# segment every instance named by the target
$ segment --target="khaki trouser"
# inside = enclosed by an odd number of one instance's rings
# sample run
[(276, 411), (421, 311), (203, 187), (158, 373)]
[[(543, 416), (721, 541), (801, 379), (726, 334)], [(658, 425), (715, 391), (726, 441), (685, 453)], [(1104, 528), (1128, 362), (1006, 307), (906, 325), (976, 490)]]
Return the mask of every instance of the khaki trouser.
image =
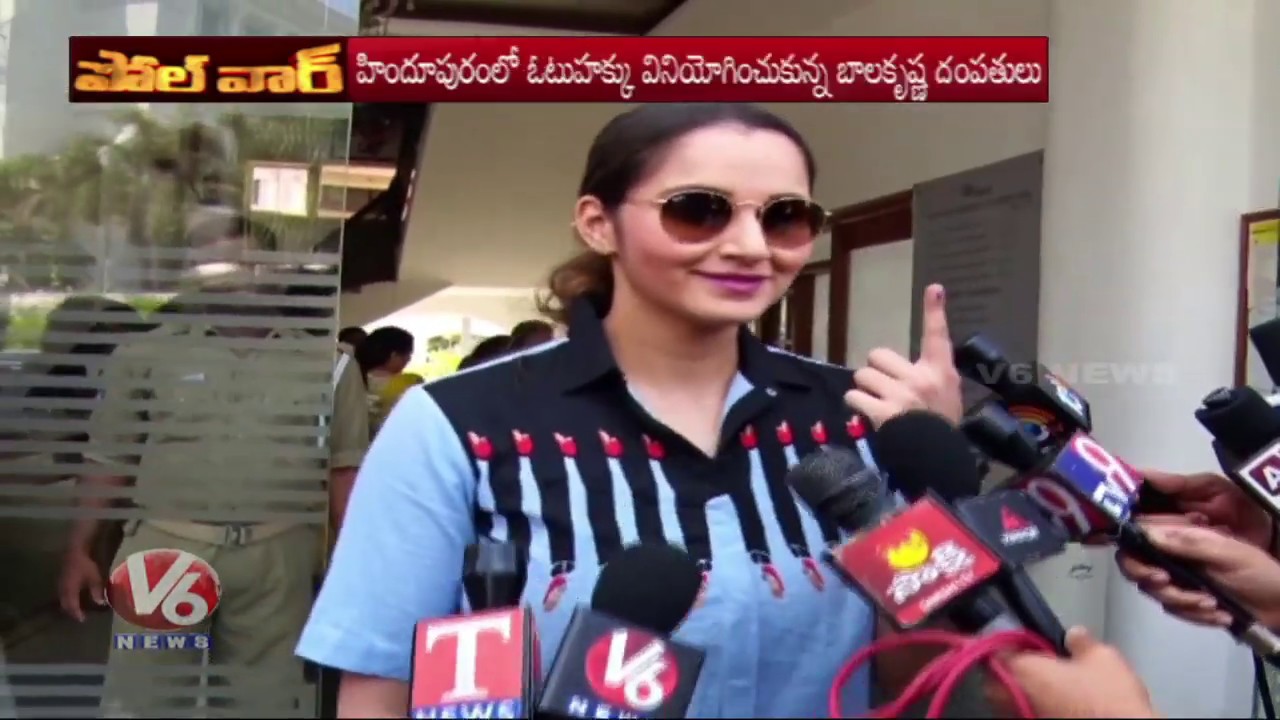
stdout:
[[(270, 524), (246, 528), (246, 532), (229, 532), (223, 527), (191, 523), (142, 521), (129, 523), (112, 567), (118, 566), (128, 555), (148, 549), (169, 548), (190, 552), (211, 564), (222, 584), (222, 598), (211, 619), (183, 631), (210, 633), (212, 650), (119, 650), (113, 646), (109, 655), (103, 710), (104, 716), (163, 717), (179, 711), (187, 715), (200, 707), (236, 709), (237, 714), (277, 717), (296, 713), (295, 701), (303, 687), (303, 665), (293, 652), (313, 602), (318, 527), (307, 525), (277, 526)], [(115, 617), (112, 633), (149, 632)]]

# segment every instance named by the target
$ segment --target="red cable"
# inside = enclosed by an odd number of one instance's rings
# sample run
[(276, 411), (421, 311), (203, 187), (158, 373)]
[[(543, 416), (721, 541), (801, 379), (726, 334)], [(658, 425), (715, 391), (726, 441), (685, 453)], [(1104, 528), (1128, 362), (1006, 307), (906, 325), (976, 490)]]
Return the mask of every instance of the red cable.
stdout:
[(1034, 711), (1028, 698), (996, 654), (1012, 651), (1054, 652), (1051, 644), (1039, 636), (1026, 630), (1006, 631), (980, 637), (939, 630), (922, 630), (911, 633), (892, 635), (878, 640), (855, 653), (838, 672), (829, 692), (829, 713), (832, 718), (844, 718), (840, 700), (842, 691), (858, 670), (882, 652), (910, 646), (942, 648), (944, 652), (925, 666), (897, 699), (868, 713), (867, 718), (896, 718), (905, 716), (911, 706), (932, 694), (925, 718), (941, 718), (947, 704), (965, 675), (979, 665), (986, 665), (996, 680), (1008, 691), (1021, 719), (1035, 719)]

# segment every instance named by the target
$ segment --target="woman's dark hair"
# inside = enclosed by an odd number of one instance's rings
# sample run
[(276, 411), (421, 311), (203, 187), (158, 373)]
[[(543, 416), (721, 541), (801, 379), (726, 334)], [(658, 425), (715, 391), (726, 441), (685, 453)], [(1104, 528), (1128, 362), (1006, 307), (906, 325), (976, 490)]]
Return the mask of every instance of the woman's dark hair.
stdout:
[(363, 342), (368, 337), (368, 333), (361, 326), (349, 326), (340, 330), (337, 336), (338, 342), (347, 344), (354, 348)]
[(414, 347), (414, 336), (404, 329), (394, 326), (386, 326), (373, 331), (356, 347), (354, 356), (366, 381), (369, 373), (387, 363), (394, 354), (412, 355)]
[[(696, 103), (692, 104), (653, 104), (643, 105), (616, 116), (597, 135), (591, 145), (578, 196), (594, 196), (609, 211), (617, 210), (634, 187), (642, 181), (672, 143), (694, 131), (720, 125), (737, 125), (751, 129), (777, 132), (792, 140), (803, 154), (811, 187), (816, 177), (816, 163), (807, 142), (789, 122), (762, 108), (747, 104), (725, 103)], [(546, 288), (538, 299), (539, 310), (559, 323), (567, 322), (567, 309), (578, 296), (594, 296), (606, 302), (614, 291), (611, 258), (586, 249), (553, 269)]]
[(497, 335), (484, 339), (475, 346), (469, 355), (459, 362), (457, 369), (462, 370), (496, 359), (510, 352), (512, 337), (508, 335)]
[(554, 338), (555, 327), (547, 322), (539, 320), (528, 320), (519, 323), (513, 328), (510, 334), (510, 350), (514, 351), (529, 348), (548, 341)]

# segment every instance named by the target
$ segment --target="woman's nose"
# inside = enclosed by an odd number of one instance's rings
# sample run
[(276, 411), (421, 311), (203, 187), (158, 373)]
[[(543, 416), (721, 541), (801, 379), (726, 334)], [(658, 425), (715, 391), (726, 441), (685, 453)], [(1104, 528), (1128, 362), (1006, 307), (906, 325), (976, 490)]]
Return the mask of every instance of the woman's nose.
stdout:
[(755, 213), (741, 211), (725, 232), (726, 237), (721, 244), (721, 252), (727, 257), (750, 260), (768, 259), (769, 253), (769, 245), (762, 226)]

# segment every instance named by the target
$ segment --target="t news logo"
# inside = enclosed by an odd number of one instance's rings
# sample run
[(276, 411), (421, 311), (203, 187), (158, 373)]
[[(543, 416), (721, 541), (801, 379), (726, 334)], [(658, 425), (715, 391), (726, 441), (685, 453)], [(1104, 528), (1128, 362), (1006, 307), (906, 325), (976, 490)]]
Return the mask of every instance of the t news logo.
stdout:
[(994, 576), (1000, 570), (1000, 561), (987, 547), (933, 498), (927, 496), (880, 526), (847, 542), (835, 551), (834, 559), (844, 574), (891, 617), (900, 628), (908, 629), (918, 626), (960, 594)]
[(208, 650), (212, 646), (208, 632), (191, 632), (187, 630), (200, 627), (212, 616), (220, 601), (222, 590), (218, 576), (210, 564), (191, 553), (174, 549), (153, 549), (131, 554), (110, 573), (107, 591), (108, 604), (121, 619), (147, 631), (132, 633), (118, 633), (113, 637), (114, 648), (124, 650)]
[(525, 689), (532, 684), (532, 623), (524, 609), (504, 609), (421, 622), (415, 628), (410, 697), (410, 717), (422, 719), (449, 718), (526, 718)]

